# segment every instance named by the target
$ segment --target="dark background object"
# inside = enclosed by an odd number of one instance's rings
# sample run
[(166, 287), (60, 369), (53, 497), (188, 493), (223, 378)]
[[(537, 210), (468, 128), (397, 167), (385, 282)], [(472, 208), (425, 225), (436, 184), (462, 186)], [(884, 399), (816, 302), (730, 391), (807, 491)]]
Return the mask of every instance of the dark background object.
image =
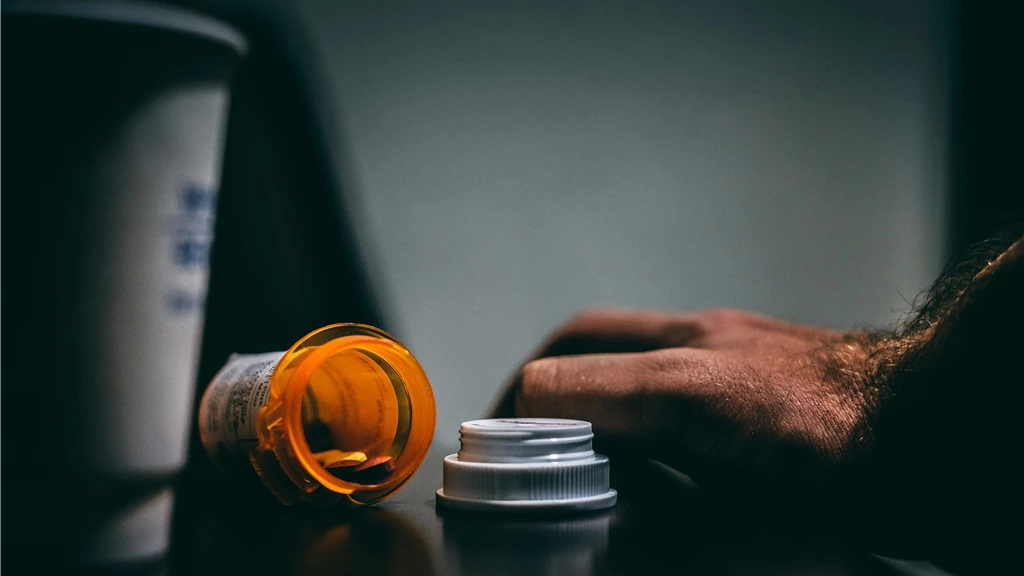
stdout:
[(1024, 31), (1024, 6), (1019, 2), (984, 1), (980, 2), (960, 1), (955, 4), (953, 17), (949, 184), (951, 192), (949, 211), (949, 245), (951, 255), (957, 254), (972, 244), (990, 237), (999, 230), (1024, 219), (1024, 172), (1021, 168), (1022, 149), (1021, 140), (1024, 129), (1024, 62), (1022, 58), (1021, 35)]
[[(356, 322), (387, 328), (387, 323), (370, 284), (346, 206), (347, 192), (344, 169), (336, 164), (338, 140), (329, 130), (335, 125), (323, 93), (315, 57), (307, 49), (287, 2), (217, 3), (211, 13), (241, 29), (250, 41), (250, 51), (235, 77), (213, 251), (201, 361), (197, 380), (196, 407), (207, 384), (231, 354), (285, 350), (313, 329), (337, 322)], [(197, 434), (192, 434), (193, 459), (201, 467), (206, 459)]]

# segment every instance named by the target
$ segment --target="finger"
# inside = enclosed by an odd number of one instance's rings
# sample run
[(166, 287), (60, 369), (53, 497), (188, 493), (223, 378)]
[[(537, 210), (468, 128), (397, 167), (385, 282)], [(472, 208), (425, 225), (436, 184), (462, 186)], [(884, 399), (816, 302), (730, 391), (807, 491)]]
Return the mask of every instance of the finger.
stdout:
[(703, 401), (707, 394), (703, 375), (707, 373), (706, 351), (679, 349), (670, 351), (624, 354), (583, 355), (541, 359), (528, 363), (523, 370), (521, 387), (514, 400), (516, 414), (531, 417), (558, 417), (591, 421), (596, 434), (621, 438), (658, 438), (673, 430), (693, 408), (695, 400)]
[[(591, 310), (578, 314), (564, 324), (531, 355), (530, 359), (573, 355), (646, 352), (675, 347), (720, 348), (721, 341), (716, 344), (708, 338), (733, 328), (743, 327), (775, 332), (803, 338), (819, 338), (840, 337), (842, 333), (795, 325), (754, 314), (726, 309), (708, 310), (690, 313), (632, 310), (608, 308)], [(515, 411), (515, 397), (522, 380), (521, 369), (514, 372), (487, 413), (487, 417), (511, 417)]]
[(684, 346), (691, 340), (704, 334), (707, 328), (700, 314), (672, 313), (607, 308), (591, 310), (578, 314), (567, 321), (533, 354), (532, 358), (581, 354), (621, 353), (650, 351), (668, 347)]
[(721, 348), (723, 334), (738, 333), (748, 336), (755, 332), (789, 336), (795, 338), (824, 341), (842, 338), (845, 332), (798, 325), (751, 313), (729, 309), (715, 309), (692, 312), (671, 312), (615, 309), (609, 308), (586, 311), (575, 316), (560, 327), (531, 357), (536, 358), (566, 355), (641, 352), (674, 347)]
[[(590, 310), (577, 314), (561, 326), (537, 349), (529, 357), (528, 361), (546, 357), (589, 354), (630, 353), (651, 351), (669, 347), (685, 346), (706, 334), (712, 328), (707, 315), (699, 313), (673, 313), (606, 308)], [(504, 385), (496, 400), (487, 412), (487, 417), (512, 417), (515, 411), (515, 397), (522, 380), (521, 366)]]

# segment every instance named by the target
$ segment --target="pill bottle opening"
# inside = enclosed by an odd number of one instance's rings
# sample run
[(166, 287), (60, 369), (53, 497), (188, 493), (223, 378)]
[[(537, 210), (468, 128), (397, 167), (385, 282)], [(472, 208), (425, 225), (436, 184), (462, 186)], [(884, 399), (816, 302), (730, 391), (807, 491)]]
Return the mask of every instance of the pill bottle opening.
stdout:
[(326, 329), (330, 338), (315, 332), (296, 345), (285, 357), (280, 376), (286, 380), (284, 395), (287, 407), (284, 416), (294, 452), (310, 476), (327, 489), (344, 494), (357, 503), (372, 503), (389, 495), (409, 479), (422, 462), (432, 439), (435, 420), (433, 396), (425, 373), (407, 349), (382, 331), (361, 325), (337, 325)]

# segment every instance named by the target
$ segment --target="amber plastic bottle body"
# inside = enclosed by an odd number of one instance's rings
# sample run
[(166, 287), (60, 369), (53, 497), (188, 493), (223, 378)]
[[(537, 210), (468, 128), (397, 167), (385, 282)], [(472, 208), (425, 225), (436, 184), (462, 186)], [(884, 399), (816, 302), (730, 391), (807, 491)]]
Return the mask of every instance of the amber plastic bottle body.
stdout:
[(410, 479), (422, 462), (431, 443), (435, 422), (435, 405), (429, 381), (417, 361), (401, 343), (379, 329), (359, 324), (336, 324), (311, 332), (286, 352), (233, 357), (210, 384), (202, 400), (199, 417), (201, 438), (209, 455), (228, 469), (248, 468), (238, 463), (247, 460), (266, 486), (283, 503), (290, 504), (299, 499), (325, 507), (343, 503), (370, 504), (388, 497)]

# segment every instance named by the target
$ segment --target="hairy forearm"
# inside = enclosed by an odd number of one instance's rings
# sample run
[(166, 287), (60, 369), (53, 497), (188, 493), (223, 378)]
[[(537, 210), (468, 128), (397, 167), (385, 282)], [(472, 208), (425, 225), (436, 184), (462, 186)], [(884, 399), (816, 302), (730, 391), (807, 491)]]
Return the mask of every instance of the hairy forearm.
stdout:
[(1017, 235), (998, 238), (976, 247), (969, 257), (948, 268), (931, 289), (916, 313), (892, 334), (880, 340), (872, 356), (873, 378), (879, 397), (873, 427), (875, 442), (872, 498), (882, 507), (920, 527), (922, 539), (932, 545), (958, 544), (949, 548), (974, 550), (998, 537), (1003, 519), (1014, 523), (1020, 510), (1019, 483), (1015, 474), (1021, 439), (1019, 424), (1024, 377), (1020, 367), (1024, 346), (1024, 239)]

